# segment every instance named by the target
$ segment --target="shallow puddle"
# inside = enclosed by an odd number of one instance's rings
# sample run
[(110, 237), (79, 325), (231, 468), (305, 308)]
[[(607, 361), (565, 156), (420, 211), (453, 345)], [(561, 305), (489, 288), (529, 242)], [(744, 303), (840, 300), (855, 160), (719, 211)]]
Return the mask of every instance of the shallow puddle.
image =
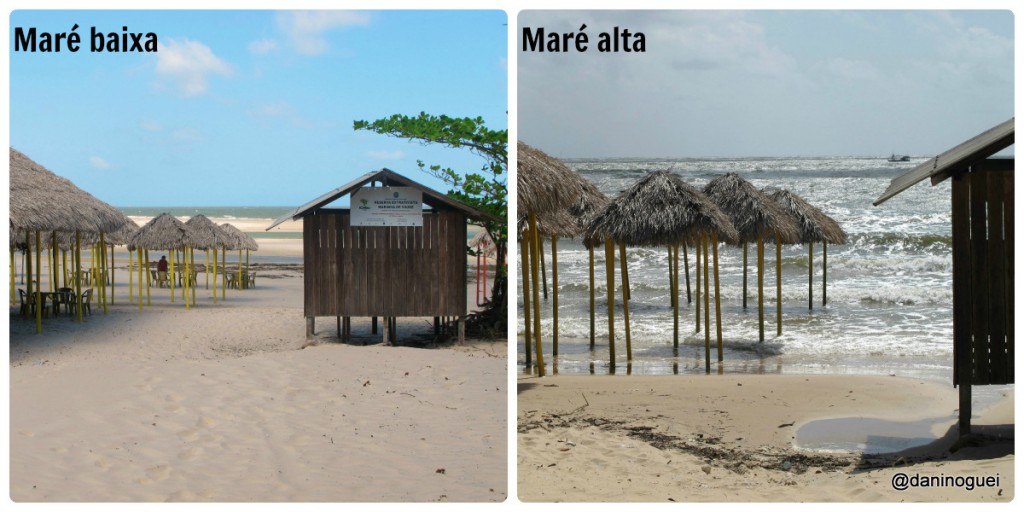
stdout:
[(816, 420), (806, 423), (797, 430), (794, 443), (797, 448), (809, 450), (851, 452), (873, 454), (898, 452), (907, 449), (925, 445), (939, 439), (956, 420), (955, 417), (935, 418), (906, 422), (860, 417), (847, 417), (830, 419)]

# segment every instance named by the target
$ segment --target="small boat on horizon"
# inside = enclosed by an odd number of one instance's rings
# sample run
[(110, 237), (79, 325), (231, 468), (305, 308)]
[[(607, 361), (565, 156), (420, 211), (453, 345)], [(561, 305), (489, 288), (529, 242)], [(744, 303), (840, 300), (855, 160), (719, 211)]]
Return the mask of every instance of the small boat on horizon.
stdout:
[(896, 155), (894, 152), (888, 159), (889, 162), (910, 162), (910, 155)]

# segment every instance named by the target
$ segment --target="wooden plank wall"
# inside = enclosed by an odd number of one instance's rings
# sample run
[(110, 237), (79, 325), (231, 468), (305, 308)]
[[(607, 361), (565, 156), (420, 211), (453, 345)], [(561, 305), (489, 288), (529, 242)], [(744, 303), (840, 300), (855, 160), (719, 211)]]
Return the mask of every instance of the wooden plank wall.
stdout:
[(304, 313), (306, 317), (327, 316), (460, 316), (466, 314), (466, 217), (459, 212), (439, 211), (424, 213), (423, 227), (352, 227), (348, 210), (321, 209), (304, 218)]
[(1013, 160), (987, 160), (953, 177), (952, 195), (953, 248), (954, 376), (954, 384), (1005, 384), (1014, 382), (1013, 289)]

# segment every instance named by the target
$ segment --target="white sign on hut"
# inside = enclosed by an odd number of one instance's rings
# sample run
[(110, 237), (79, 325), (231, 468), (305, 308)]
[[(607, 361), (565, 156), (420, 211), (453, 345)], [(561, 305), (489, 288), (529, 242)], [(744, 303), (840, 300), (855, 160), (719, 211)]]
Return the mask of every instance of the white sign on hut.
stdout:
[(363, 187), (351, 193), (351, 222), (353, 226), (408, 226), (423, 227), (423, 195), (421, 191), (410, 187)]

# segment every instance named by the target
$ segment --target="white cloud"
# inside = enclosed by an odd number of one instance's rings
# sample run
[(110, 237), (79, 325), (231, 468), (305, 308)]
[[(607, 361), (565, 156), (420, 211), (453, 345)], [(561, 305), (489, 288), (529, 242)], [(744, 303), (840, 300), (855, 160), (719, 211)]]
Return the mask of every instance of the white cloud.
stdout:
[(261, 55), (269, 53), (278, 49), (278, 44), (276, 40), (270, 39), (263, 39), (249, 43), (248, 48), (251, 53)]
[(329, 46), (324, 34), (332, 30), (352, 26), (361, 26), (369, 24), (370, 18), (369, 13), (354, 11), (336, 10), (332, 11), (294, 11), (282, 12), (277, 15), (278, 26), (287, 34), (293, 47), (298, 53), (306, 55), (317, 55), (326, 52)]
[(171, 39), (161, 43), (157, 58), (156, 70), (157, 74), (175, 82), (180, 93), (185, 96), (196, 96), (205, 93), (209, 86), (208, 79), (210, 75), (230, 76), (232, 72), (231, 66), (216, 56), (209, 47), (197, 41)]
[(103, 158), (99, 156), (89, 156), (89, 161), (91, 166), (96, 169), (106, 170), (111, 168), (111, 164)]
[(140, 126), (143, 130), (151, 132), (158, 132), (163, 130), (163, 126), (157, 121), (153, 120), (145, 120), (140, 123)]
[(372, 151), (368, 152), (368, 156), (378, 159), (383, 160), (398, 160), (404, 158), (404, 152), (397, 150), (395, 151)]

